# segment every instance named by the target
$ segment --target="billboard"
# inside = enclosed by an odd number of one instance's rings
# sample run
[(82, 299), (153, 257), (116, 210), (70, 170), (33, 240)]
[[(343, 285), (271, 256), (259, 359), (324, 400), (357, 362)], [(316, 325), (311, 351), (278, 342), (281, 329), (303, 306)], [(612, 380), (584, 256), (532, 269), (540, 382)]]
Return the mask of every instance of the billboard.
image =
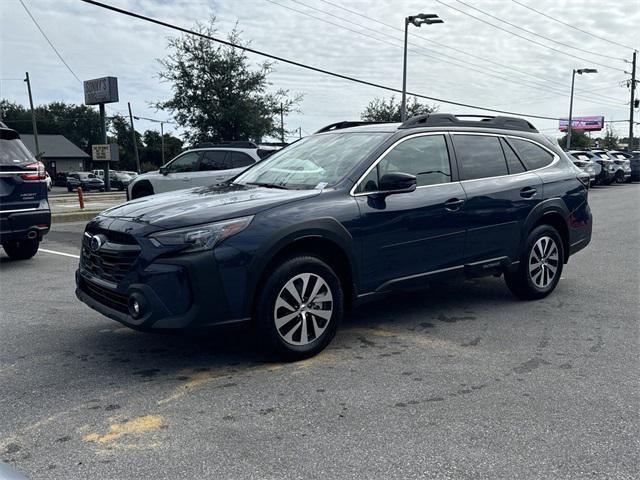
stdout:
[[(572, 117), (572, 130), (598, 131), (604, 129), (604, 116), (587, 116), (583, 117)], [(568, 126), (568, 119), (564, 118), (559, 120), (559, 131), (566, 131)]]
[(117, 77), (105, 77), (101, 78), (83, 81), (85, 102), (86, 105), (93, 105), (103, 103), (109, 103), (118, 102), (118, 92)]

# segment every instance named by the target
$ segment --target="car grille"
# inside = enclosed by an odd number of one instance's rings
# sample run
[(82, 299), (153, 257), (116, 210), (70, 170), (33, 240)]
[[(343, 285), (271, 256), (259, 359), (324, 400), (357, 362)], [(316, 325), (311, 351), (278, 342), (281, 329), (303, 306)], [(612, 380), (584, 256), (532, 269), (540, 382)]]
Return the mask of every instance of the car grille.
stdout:
[[(83, 238), (83, 243), (81, 253), (81, 265), (85, 270), (102, 279), (116, 284), (120, 283), (131, 269), (140, 252), (140, 247), (132, 236), (126, 233), (107, 230), (87, 230)], [(96, 252), (90, 248), (91, 236), (99, 234), (107, 241)]]
[(127, 296), (88, 281), (80, 277), (80, 289), (92, 298), (102, 304), (108, 307), (123, 313), (128, 313), (128, 301)]

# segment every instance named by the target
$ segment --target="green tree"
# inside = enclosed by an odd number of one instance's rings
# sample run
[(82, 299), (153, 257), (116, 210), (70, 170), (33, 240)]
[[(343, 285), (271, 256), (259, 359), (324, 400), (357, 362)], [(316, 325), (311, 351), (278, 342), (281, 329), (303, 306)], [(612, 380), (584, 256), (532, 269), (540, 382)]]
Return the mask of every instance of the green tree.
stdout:
[[(401, 101), (396, 101), (395, 96), (391, 96), (388, 100), (384, 98), (376, 98), (372, 100), (361, 114), (361, 119), (365, 121), (392, 122), (401, 122)], [(421, 104), (416, 97), (411, 97), (407, 99), (407, 118), (418, 115), (428, 113), (433, 113), (438, 110), (438, 106), (429, 106), (425, 104)]]
[[(101, 143), (100, 117), (98, 112), (91, 106), (70, 104), (62, 102), (52, 102), (46, 105), (36, 106), (35, 113), (39, 134), (58, 134), (63, 135), (84, 151), (91, 154), (91, 145), (95, 143)], [(0, 118), (10, 127), (24, 134), (32, 134), (33, 130), (30, 110), (23, 106), (6, 100), (0, 100)]]
[[(587, 149), (591, 148), (591, 140), (589, 136), (583, 131), (573, 129), (571, 135), (571, 149)], [(565, 134), (558, 142), (562, 148), (566, 148), (567, 140), (567, 135)]]
[[(177, 122), (186, 129), (185, 139), (192, 143), (222, 140), (248, 140), (259, 141), (265, 136), (280, 136), (279, 122), (281, 110), (286, 116), (301, 102), (301, 96), (290, 98), (286, 90), (271, 91), (267, 76), (272, 70), (273, 63), (264, 62), (255, 69), (251, 69), (244, 51), (228, 46), (218, 44), (206, 38), (193, 35), (183, 35), (169, 39), (168, 46), (173, 52), (165, 58), (159, 60), (162, 69), (159, 75), (161, 79), (171, 84), (173, 95), (171, 99), (156, 103), (157, 108), (170, 111)], [(196, 31), (208, 36), (215, 36), (215, 17), (211, 17), (209, 24), (197, 24)], [(241, 44), (240, 33), (235, 27), (228, 37), (229, 42)]]
[[(152, 130), (148, 130), (143, 133), (142, 140), (144, 146), (141, 152), (141, 162), (153, 166), (155, 170), (162, 165), (162, 140), (159, 132)], [(168, 133), (164, 133), (164, 139), (165, 163), (180, 153), (183, 149), (183, 142), (178, 138)]]
[(608, 123), (605, 128), (605, 135), (601, 143), (603, 148), (613, 150), (619, 149), (619, 139), (612, 127), (610, 123)]

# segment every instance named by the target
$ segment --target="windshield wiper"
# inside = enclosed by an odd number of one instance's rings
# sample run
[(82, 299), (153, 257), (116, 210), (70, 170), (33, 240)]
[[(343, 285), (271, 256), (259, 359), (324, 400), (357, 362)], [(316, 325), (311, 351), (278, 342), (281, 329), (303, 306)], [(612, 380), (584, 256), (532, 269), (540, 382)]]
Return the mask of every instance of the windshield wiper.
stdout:
[(247, 182), (246, 185), (253, 185), (268, 188), (272, 188), (288, 190), (288, 188), (281, 184), (262, 182)]

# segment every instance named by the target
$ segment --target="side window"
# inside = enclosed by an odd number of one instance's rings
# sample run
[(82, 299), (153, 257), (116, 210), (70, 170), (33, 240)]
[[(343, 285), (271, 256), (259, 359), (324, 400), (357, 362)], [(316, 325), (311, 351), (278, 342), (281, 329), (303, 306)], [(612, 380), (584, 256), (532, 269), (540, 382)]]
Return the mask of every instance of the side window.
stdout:
[(448, 152), (444, 135), (429, 135), (416, 137), (403, 141), (387, 154), (359, 185), (359, 192), (377, 191), (378, 185), (378, 180), (388, 173), (395, 172), (408, 173), (417, 176), (417, 186), (423, 186), (450, 182), (451, 172)]
[(462, 180), (467, 180), (484, 178), (504, 175), (508, 174), (507, 165), (505, 160), (505, 156), (501, 147), (499, 138), (494, 136), (476, 135), (461, 135), (455, 134), (453, 137), (454, 146), (461, 169)]
[(199, 171), (206, 171), (225, 170), (231, 168), (230, 160), (230, 156), (229, 152), (222, 150), (210, 150), (203, 153), (199, 168)]
[(168, 171), (171, 173), (178, 173), (191, 172), (196, 171), (199, 155), (199, 153), (195, 152), (191, 152), (183, 155), (177, 158), (171, 162), (168, 166)]
[(541, 147), (531, 142), (525, 140), (510, 138), (509, 142), (514, 146), (516, 151), (528, 170), (532, 170), (544, 167), (550, 164), (553, 160), (553, 155)]
[(244, 167), (252, 165), (255, 161), (248, 155), (242, 152), (232, 151), (231, 154), (232, 162), (231, 160), (232, 168), (237, 168)]
[(526, 170), (524, 166), (511, 147), (504, 138), (500, 140), (507, 163), (508, 169), (510, 174), (519, 173), (525, 172)]

